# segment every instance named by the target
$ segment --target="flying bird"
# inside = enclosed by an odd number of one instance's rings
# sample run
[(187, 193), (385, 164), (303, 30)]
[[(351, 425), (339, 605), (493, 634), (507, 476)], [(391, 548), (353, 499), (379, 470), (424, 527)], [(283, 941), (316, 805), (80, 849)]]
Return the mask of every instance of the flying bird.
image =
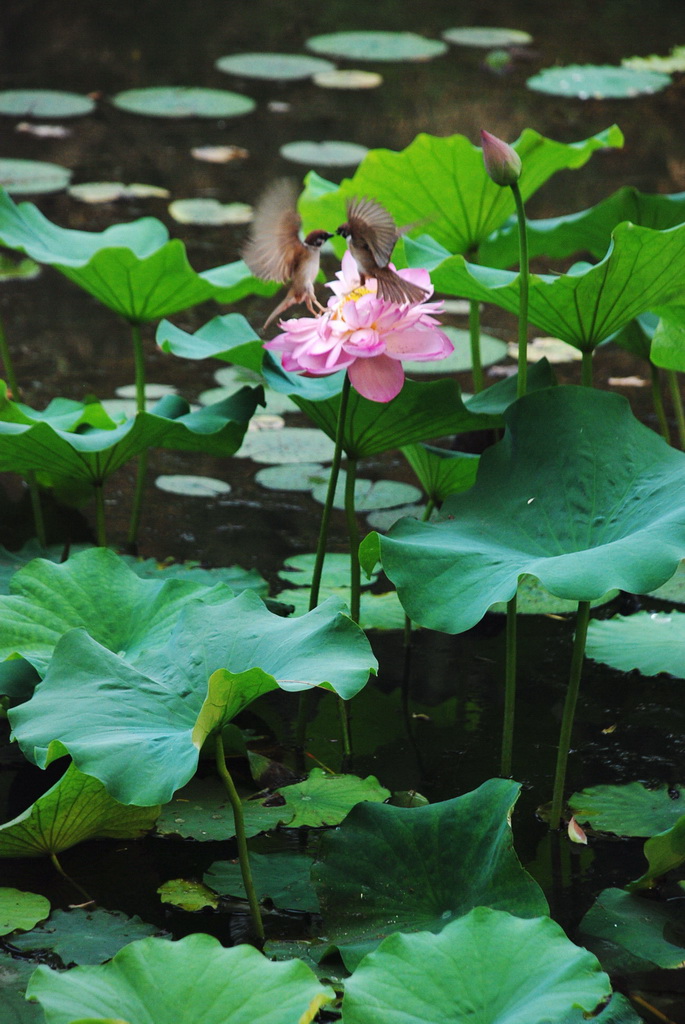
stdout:
[(293, 305), (304, 302), (311, 313), (315, 314), (324, 310), (314, 293), (314, 282), (319, 270), (321, 246), (333, 235), (323, 230), (311, 231), (302, 242), (299, 235), (302, 221), (296, 207), (297, 193), (295, 186), (287, 179), (279, 179), (268, 188), (256, 206), (249, 237), (241, 255), (253, 274), (263, 279), (291, 284), (284, 300), (272, 311), (263, 326), (263, 330), (281, 313)]
[(338, 227), (337, 233), (347, 239), (348, 247), (357, 264), (362, 285), (369, 276), (377, 280), (377, 293), (382, 299), (403, 305), (423, 301), (429, 295), (424, 289), (405, 280), (388, 266), (395, 245), (403, 230), (397, 228), (392, 217), (381, 204), (369, 198), (347, 200), (347, 221)]

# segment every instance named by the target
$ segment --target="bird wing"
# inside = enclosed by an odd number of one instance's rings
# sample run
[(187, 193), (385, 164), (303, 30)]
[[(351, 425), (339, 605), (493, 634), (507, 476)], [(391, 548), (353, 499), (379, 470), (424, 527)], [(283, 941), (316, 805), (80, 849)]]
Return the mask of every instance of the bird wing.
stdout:
[(297, 190), (289, 179), (279, 179), (270, 186), (258, 201), (252, 220), (249, 238), (241, 253), (243, 259), (254, 275), (266, 280), (273, 280), (283, 283), (291, 278), (295, 259), (304, 252), (304, 245), (299, 237), (301, 218), (296, 208)]
[(389, 263), (393, 249), (398, 238), (398, 232), (393, 218), (381, 204), (370, 198), (350, 199), (347, 204), (347, 218), (354, 241), (362, 239), (367, 243), (377, 264), (383, 267)]

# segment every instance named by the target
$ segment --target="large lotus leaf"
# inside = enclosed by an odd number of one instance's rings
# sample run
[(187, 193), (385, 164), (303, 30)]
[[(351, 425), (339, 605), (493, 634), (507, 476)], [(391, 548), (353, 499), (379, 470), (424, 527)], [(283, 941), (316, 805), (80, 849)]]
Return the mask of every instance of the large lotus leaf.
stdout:
[(50, 903), (44, 896), (7, 887), (0, 887), (0, 935), (5, 935), (18, 929), (27, 930), (31, 929), (40, 921), (47, 917), (50, 911)]
[(627, 887), (632, 891), (653, 886), (656, 880), (670, 871), (680, 867), (685, 861), (685, 813), (669, 828), (653, 836), (646, 841), (643, 851), (648, 863), (648, 868), (646, 872)]
[[(269, 854), (250, 853), (250, 866), (258, 899), (270, 899), (276, 908), (313, 913), (319, 913), (319, 903), (310, 879), (312, 860), (309, 855), (287, 851), (280, 851)], [(236, 861), (215, 861), (204, 875), (205, 883), (220, 894), (246, 899), (240, 864)]]
[(136, 455), (155, 447), (225, 456), (234, 454), (242, 442), (250, 418), (263, 395), (261, 388), (243, 388), (228, 399), (192, 412), (186, 400), (174, 395), (164, 398), (152, 412), (143, 412), (110, 429), (95, 428), (78, 433), (57, 429), (40, 417), (32, 424), (0, 421), (0, 470), (22, 473), (33, 471), (41, 473), (48, 482), (81, 481), (93, 486), (101, 482)]
[[(611, 240), (611, 233), (618, 224), (624, 221), (658, 230), (679, 226), (685, 221), (685, 192), (668, 195), (642, 193), (633, 186), (625, 186), (612, 195), (588, 209), (564, 216), (527, 221), (529, 257), (545, 256), (549, 258), (564, 259), (576, 253), (587, 252), (597, 259), (604, 257)], [(479, 262), (491, 267), (507, 267), (519, 263), (518, 225), (515, 217), (480, 245), (478, 254)]]
[(96, 642), (82, 629), (71, 630), (58, 643), (44, 679), (30, 701), (9, 712), (14, 733), (26, 755), (43, 767), (66, 748), (81, 771), (100, 779), (117, 801), (145, 806), (165, 802), (194, 775), (203, 742), (258, 696), (278, 687), (293, 692), (324, 685), (348, 699), (361, 689), (377, 666), (365, 635), (346, 613), (344, 604), (331, 599), (303, 617), (291, 621), (270, 613), (258, 597), (247, 590), (237, 598), (212, 604), (200, 600), (188, 605), (179, 617), (167, 646), (147, 655), (145, 673)]
[[(640, 961), (639, 969), (648, 970), (656, 968), (675, 969), (685, 966), (685, 915), (680, 901), (659, 902), (616, 889), (605, 889), (581, 921), (580, 930), (582, 940), (601, 940), (609, 945), (607, 960), (611, 960), (611, 969), (635, 969), (635, 960)], [(627, 962), (621, 963), (621, 953)]]
[[(488, 399), (482, 399), (480, 394), (466, 401), (462, 399), (460, 388), (456, 380), (446, 378), (432, 382), (406, 380), (401, 392), (390, 402), (380, 403), (368, 400), (352, 389), (349, 396), (343, 442), (343, 449), (350, 458), (361, 458), (406, 445), (455, 433), (461, 433), (501, 426), (504, 409), (515, 400), (515, 383), (510, 380), (500, 382), (487, 389)], [(331, 439), (335, 440), (340, 402), (340, 394), (319, 402), (293, 395), (298, 405)], [(531, 369), (530, 388), (549, 387), (551, 380), (549, 363), (545, 362)]]
[(78, 967), (66, 973), (59, 973), (43, 966), (38, 968), (29, 985), (27, 995), (38, 1000), (44, 1010), (47, 1024), (67, 1024), (80, 1018), (111, 1018), (130, 1021), (153, 1021), (157, 1024), (278, 1024), (308, 1023), (320, 1007), (334, 998), (332, 990), (323, 987), (305, 964), (297, 960), (282, 962), (269, 961), (252, 946), (242, 945), (226, 949), (214, 937), (204, 934), (193, 934), (174, 942), (152, 937), (129, 944), (104, 966)]
[(599, 785), (573, 794), (568, 803), (575, 818), (582, 824), (588, 822), (594, 830), (609, 832), (622, 836), (641, 836), (648, 837), (671, 828), (685, 812), (683, 792), (680, 787), (662, 787), (649, 790), (643, 783), (633, 782), (625, 785)]
[(109, 549), (93, 548), (74, 555), (66, 562), (59, 564), (38, 557), (12, 576), (10, 596), (0, 596), (0, 659), (18, 652), (43, 674), (60, 637), (73, 628), (84, 627), (95, 640), (110, 650), (119, 653), (135, 664), (146, 658), (155, 658), (167, 642), (182, 609), (189, 601), (212, 594), (222, 601), (231, 600), (233, 593), (223, 585), (217, 588), (186, 580), (143, 579), (127, 567), (123, 559)]
[[(612, 233), (612, 242), (604, 258), (596, 265), (581, 264), (562, 275), (530, 275), (529, 320), (547, 334), (559, 338), (584, 351), (591, 351), (602, 341), (622, 328), (641, 312), (667, 304), (682, 294), (685, 287), (685, 225), (660, 231), (623, 222)], [(413, 246), (407, 239), (405, 247), (411, 262), (428, 267), (435, 289), (465, 298), (493, 303), (513, 313), (518, 313), (520, 300), (520, 279), (517, 273), (470, 264), (460, 255), (440, 257), (437, 248), (430, 250), (425, 246)]]
[(342, 1013), (343, 1024), (449, 1024), (468, 1020), (470, 1024), (548, 1024), (574, 1008), (582, 1008), (589, 1017), (611, 993), (610, 982), (594, 955), (570, 942), (559, 925), (547, 917), (525, 920), (502, 911), (482, 906), (446, 926), (438, 935), (424, 932), (413, 935), (393, 934), (374, 952), (370, 954), (346, 982)]
[(678, 371), (685, 371), (685, 306), (681, 304), (673, 304), (659, 310), (659, 320), (653, 333), (650, 357), (655, 365), (671, 370)]
[(455, 451), (448, 449), (420, 443), (402, 447), (402, 452), (416, 474), (427, 496), (435, 502), (440, 504), (449, 494), (463, 491), (469, 488), (475, 481), (479, 458), (477, 455)]
[(253, 590), (265, 599), (268, 593), (269, 585), (256, 569), (245, 569), (238, 565), (222, 567), (203, 568), (199, 561), (191, 560), (181, 562), (167, 561), (160, 563), (154, 558), (142, 559), (128, 555), (121, 555), (122, 561), (141, 578), (162, 580), (173, 578), (202, 583), (207, 586), (212, 586), (219, 582), (227, 585), (235, 594), (247, 589)]
[(0, 857), (44, 856), (58, 853), (88, 839), (99, 838), (138, 838), (151, 830), (160, 810), (160, 806), (122, 806), (109, 795), (99, 780), (81, 773), (72, 763), (59, 781), (24, 812), (12, 820), (0, 825)]
[[(50, 222), (32, 203), (15, 204), (7, 193), (0, 188), (0, 243), (8, 248), (25, 252), (38, 262), (52, 265), (107, 306), (131, 321), (144, 322), (166, 316), (211, 298), (221, 301), (234, 301), (246, 294), (263, 290), (242, 260), (198, 275), (189, 265), (184, 244), (178, 239), (169, 240), (167, 228), (157, 219), (148, 217), (126, 224), (114, 225), (101, 232), (89, 232), (63, 228)], [(274, 289), (269, 284), (267, 294)]]
[(314, 767), (305, 781), (282, 787), (277, 792), (286, 800), (285, 810), (295, 812), (287, 823), (291, 827), (321, 827), (339, 824), (353, 807), (362, 802), (382, 803), (390, 797), (390, 791), (380, 785), (374, 775), (362, 779), (354, 775), (345, 774), (339, 775)]
[(116, 421), (112, 419), (100, 402), (94, 401), (83, 403), (63, 398), (52, 399), (44, 410), (35, 410), (19, 402), (12, 401), (8, 394), (7, 387), (4, 381), (0, 381), (0, 417), (3, 421), (29, 425), (39, 422), (45, 422), (57, 429), (71, 432), (87, 427), (110, 429), (116, 426)]
[[(163, 807), (156, 824), (156, 835), (176, 835), (201, 841), (222, 841), (235, 837), (235, 821), (231, 805), (223, 782), (216, 777), (196, 778), (176, 793), (171, 801)], [(245, 833), (247, 838), (272, 830), (280, 824), (289, 825), (296, 809), (288, 805), (284, 797), (273, 798), (271, 793), (244, 796), (240, 792), (242, 805)]]
[(624, 397), (581, 387), (556, 387), (525, 396), (506, 411), (506, 436), (481, 456), (476, 482), (469, 491), (446, 498), (439, 520), (425, 523), (405, 518), (393, 526), (386, 537), (370, 534), (362, 544), (363, 565), (373, 564), (380, 548), (384, 571), (396, 585), (407, 614), (418, 624), (456, 634), (476, 624), (492, 604), (513, 598), (520, 574), (534, 575), (552, 595), (576, 601), (593, 601), (614, 588), (645, 594), (673, 575), (685, 547), (685, 457), (634, 418)]
[(339, 948), (348, 969), (353, 970), (361, 958), (391, 932), (440, 931), (448, 922), (469, 912), (476, 905), (508, 910), (526, 918), (549, 912), (541, 889), (522, 867), (513, 849), (510, 816), (521, 786), (508, 780), (492, 779), (474, 791), (448, 801), (415, 808), (402, 808), (384, 804), (358, 803), (338, 829), (323, 836), (319, 863), (314, 864), (312, 876), (320, 900), (328, 938)]
[(65, 967), (73, 963), (93, 965), (111, 959), (119, 950), (132, 941), (160, 933), (160, 929), (144, 922), (137, 916), (129, 917), (124, 914), (97, 907), (90, 906), (86, 908), (74, 908), (68, 911), (55, 910), (48, 919), (29, 933), (12, 938), (12, 945), (24, 952), (33, 952), (46, 949), (60, 958)]
[[(300, 210), (309, 231), (315, 227), (334, 231), (345, 218), (345, 199), (351, 196), (373, 196), (387, 207), (399, 225), (426, 224), (424, 229), (451, 253), (468, 253), (516, 211), (512, 191), (494, 184), (485, 170), (482, 151), (461, 134), (442, 138), (420, 133), (401, 153), (379, 148), (368, 153), (352, 179), (345, 179), (337, 191), (329, 191), (314, 179), (300, 199)], [(547, 139), (528, 128), (513, 145), (526, 169), (519, 182), (523, 198), (528, 198), (558, 170), (582, 167), (596, 149), (622, 146), (622, 133), (615, 126), (584, 141), (566, 144)]]
[(8, 953), (0, 952), (0, 1019), (12, 1024), (44, 1024), (44, 1013), (38, 1004), (27, 1002), (25, 998), (26, 985), (35, 969), (35, 963), (11, 957)]
[(217, 358), (246, 367), (257, 372), (261, 371), (265, 351), (261, 340), (244, 317), (235, 313), (216, 317), (191, 334), (165, 320), (159, 324), (156, 334), (157, 345), (164, 351), (180, 357), (199, 360), (207, 358)]
[(685, 678), (685, 613), (674, 611), (669, 613), (644, 611), (628, 616), (616, 616), (612, 619), (592, 622), (588, 630), (586, 650), (588, 655), (598, 661), (625, 672), (637, 669), (644, 675), (651, 676), (666, 672), (680, 679)]

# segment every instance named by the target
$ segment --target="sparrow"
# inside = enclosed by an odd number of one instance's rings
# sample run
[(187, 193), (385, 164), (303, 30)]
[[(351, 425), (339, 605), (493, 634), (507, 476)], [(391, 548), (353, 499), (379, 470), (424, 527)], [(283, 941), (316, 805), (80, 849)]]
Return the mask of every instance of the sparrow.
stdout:
[(403, 279), (388, 266), (395, 245), (403, 230), (396, 227), (392, 217), (381, 204), (370, 198), (350, 198), (346, 206), (347, 221), (339, 226), (336, 233), (346, 238), (349, 250), (356, 261), (362, 286), (369, 276), (377, 280), (377, 293), (382, 299), (403, 305), (421, 302), (428, 294), (424, 289)]
[(325, 308), (317, 301), (313, 285), (319, 270), (321, 246), (334, 235), (322, 230), (311, 231), (302, 242), (299, 236), (302, 221), (296, 207), (297, 193), (293, 183), (287, 179), (279, 179), (268, 188), (256, 205), (248, 240), (240, 255), (256, 277), (283, 283), (290, 282), (290, 287), (284, 299), (272, 312), (263, 325), (264, 330), (281, 313), (293, 305), (304, 302), (311, 313), (323, 312)]

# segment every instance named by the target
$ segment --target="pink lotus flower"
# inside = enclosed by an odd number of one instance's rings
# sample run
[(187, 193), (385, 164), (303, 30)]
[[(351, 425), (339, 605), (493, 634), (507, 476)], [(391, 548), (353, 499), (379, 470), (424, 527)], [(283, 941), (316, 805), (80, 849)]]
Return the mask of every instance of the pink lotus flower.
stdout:
[[(449, 339), (439, 328), (439, 323), (432, 314), (442, 312), (442, 303), (421, 302), (402, 306), (379, 298), (376, 293), (376, 282), (371, 278), (361, 287), (354, 257), (346, 251), (336, 281), (327, 284), (335, 294), (329, 299), (327, 312), (318, 317), (297, 318), (279, 322), (284, 332), (265, 344), (266, 349), (282, 352), (282, 364), (286, 371), (322, 377), (346, 368), (352, 385), (363, 397), (376, 402), (389, 402), (401, 391), (404, 381), (403, 360), (437, 360), (446, 357), (454, 348)], [(424, 289), (429, 297), (433, 291), (428, 272), (422, 269), (407, 269), (398, 271), (400, 276)]]

